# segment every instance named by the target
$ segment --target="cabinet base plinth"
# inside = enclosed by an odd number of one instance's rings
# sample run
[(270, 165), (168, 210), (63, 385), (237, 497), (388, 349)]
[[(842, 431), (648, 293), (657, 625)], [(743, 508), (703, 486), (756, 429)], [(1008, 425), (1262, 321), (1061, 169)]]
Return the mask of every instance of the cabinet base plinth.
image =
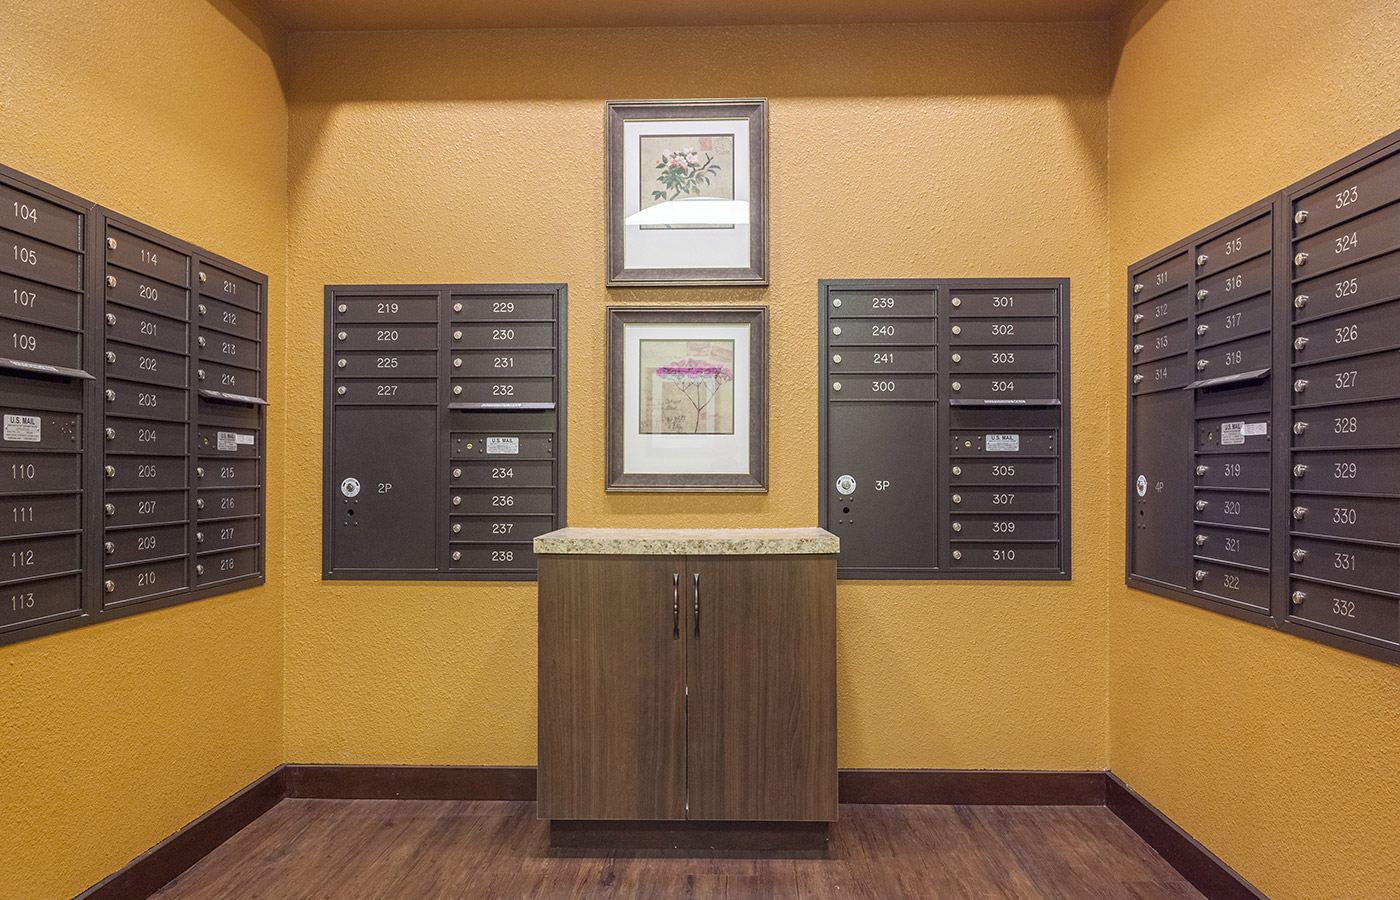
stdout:
[(550, 849), (592, 850), (780, 851), (824, 854), (828, 848), (830, 822), (646, 821), (587, 820), (551, 820), (550, 825)]

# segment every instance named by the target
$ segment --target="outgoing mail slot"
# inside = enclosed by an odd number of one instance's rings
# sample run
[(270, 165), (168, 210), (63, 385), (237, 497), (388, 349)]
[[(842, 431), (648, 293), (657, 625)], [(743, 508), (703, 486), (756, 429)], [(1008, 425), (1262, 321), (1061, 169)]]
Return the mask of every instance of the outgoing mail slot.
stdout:
[(8, 184), (0, 183), (0, 227), (75, 251), (82, 251), (83, 221), (81, 214), (60, 206)]
[(262, 424), (262, 406), (226, 402), (198, 396), (198, 413), (197, 420), (200, 424), (210, 427), (217, 426), (242, 432), (252, 433), (260, 431)]
[(1183, 388), (1194, 380), (1194, 368), (1187, 353), (1140, 364), (1133, 367), (1132, 387), (1135, 393), (1146, 393), (1158, 391)]
[(1057, 456), (1057, 433), (1053, 430), (1009, 430), (1001, 432), (954, 430), (951, 437), (952, 456), (985, 456), (995, 458), (1026, 456)]
[(502, 378), (484, 379), (452, 379), (451, 402), (495, 405), (548, 404), (554, 401), (554, 378)]
[(335, 323), (434, 323), (438, 321), (438, 300), (435, 295), (419, 297), (358, 297), (338, 296), (335, 301)]
[(552, 376), (554, 372), (554, 350), (512, 350), (505, 352), (479, 351), (463, 351), (453, 354), (452, 364), (454, 374), (476, 377), (515, 376)]
[(256, 429), (252, 430), (231, 428), (203, 428), (198, 431), (196, 439), (198, 453), (201, 458), (255, 458), (261, 455), (259, 433)]
[(187, 495), (185, 491), (115, 493), (104, 496), (104, 524), (109, 527), (173, 523), (187, 520), (189, 512)]
[(1196, 346), (1206, 347), (1241, 337), (1270, 331), (1272, 326), (1271, 296), (1259, 296), (1249, 300), (1224, 307), (1198, 316), (1196, 328)]
[(201, 460), (196, 469), (196, 480), (199, 487), (252, 487), (260, 484), (260, 461), (256, 459), (226, 459), (224, 460)]
[(1297, 198), (1292, 204), (1294, 236), (1299, 238), (1314, 234), (1349, 219), (1400, 199), (1400, 158), (1393, 153), (1363, 168), (1348, 173), (1327, 184)]
[(1219, 488), (1252, 489), (1269, 489), (1271, 485), (1271, 455), (1267, 453), (1247, 454), (1214, 454), (1201, 457), (1195, 469), (1197, 486)]
[(188, 327), (185, 323), (144, 312), (115, 305), (109, 305), (105, 314), (106, 337), (110, 340), (182, 354), (188, 352)]
[(960, 460), (952, 465), (950, 471), (950, 483), (955, 486), (969, 484), (978, 485), (1037, 484), (1052, 485), (1058, 483), (1058, 460), (1051, 458), (1033, 458), (1031, 459), (1000, 461), (994, 460)]
[(208, 298), (201, 297), (197, 303), (195, 319), (200, 326), (251, 339), (259, 339), (261, 323), (259, 314), (250, 312), (239, 307)]
[(477, 349), (506, 350), (536, 348), (543, 349), (555, 347), (555, 324), (551, 322), (532, 322), (512, 323), (502, 322), (487, 324), (463, 324), (453, 327), (452, 336), (452, 349)]
[(1271, 498), (1268, 492), (1253, 493), (1247, 492), (1196, 490), (1194, 505), (1194, 521), (1242, 527), (1268, 529), (1270, 522)]
[(185, 288), (165, 283), (141, 274), (108, 266), (105, 276), (106, 297), (109, 301), (184, 321), (188, 319), (189, 309), (189, 291)]
[(436, 380), (399, 380), (389, 381), (336, 379), (334, 400), (337, 405), (349, 404), (396, 405), (433, 405), (437, 404), (438, 386)]
[(1197, 249), (1197, 279), (1202, 278), (1269, 251), (1272, 247), (1272, 213), (1265, 214), (1202, 244)]
[(1400, 346), (1400, 303), (1391, 302), (1353, 311), (1321, 320), (1295, 325), (1293, 331), (1293, 360), (1299, 364)]
[(1054, 487), (1024, 487), (1018, 486), (996, 487), (964, 487), (955, 485), (952, 490), (950, 509), (954, 516), (967, 512), (1045, 513), (1058, 511), (1058, 489)]
[(1189, 291), (1189, 286), (1183, 286), (1177, 290), (1153, 299), (1139, 303), (1133, 307), (1132, 318), (1133, 332), (1137, 333), (1149, 330), (1187, 318), (1193, 305)]
[(452, 569), (496, 571), (535, 571), (537, 564), (532, 542), (508, 544), (483, 544), (451, 543), (450, 548), (450, 565)]
[(255, 575), (259, 573), (259, 547), (248, 547), (239, 549), (202, 554), (197, 557), (195, 581), (197, 586), (211, 584)]
[(985, 344), (1003, 345), (1010, 344), (1054, 344), (1057, 339), (1057, 319), (961, 319), (949, 325), (949, 342), (954, 345)]
[(1254, 531), (1198, 524), (1194, 531), (1195, 557), (1266, 569), (1270, 567), (1270, 534), (1266, 531)]
[(833, 401), (931, 401), (936, 398), (936, 384), (934, 375), (850, 375), (830, 375), (828, 398)]
[(255, 311), (261, 309), (261, 286), (243, 277), (210, 265), (206, 262), (201, 262), (199, 268), (199, 289), (202, 294)]
[[(0, 449), (11, 450), (66, 450), (73, 451), (81, 449), (80, 418), (74, 414), (11, 407), (7, 405), (0, 408), (0, 422), (4, 427), (0, 432)], [(5, 396), (5, 400), (12, 400), (19, 391), (0, 381), (0, 396)], [(42, 397), (24, 397), (25, 402), (46, 399)], [(16, 379), (22, 384), (30, 379)]]
[(1052, 290), (1010, 290), (954, 290), (949, 300), (949, 315), (956, 317), (1052, 317), (1057, 314), (1057, 293)]
[[(196, 371), (196, 383), (198, 388), (249, 397), (260, 398), (262, 394), (262, 381), (260, 372), (252, 369), (201, 360)], [(249, 361), (256, 366), (256, 358)]]
[(1046, 544), (998, 542), (989, 544), (957, 543), (950, 552), (950, 567), (954, 570), (972, 570), (983, 569), (1012, 571), (1019, 570), (1054, 570), (1059, 568), (1059, 546), (1053, 543)]
[(1294, 245), (1293, 271), (1295, 278), (1307, 278), (1395, 250), (1400, 248), (1400, 204), (1392, 204), (1305, 239), (1296, 241)]
[(1269, 605), (1269, 577), (1267, 573), (1222, 564), (1206, 560), (1196, 559), (1195, 588), (1196, 593), (1223, 599), (1257, 608), (1267, 610)]
[(553, 514), (553, 488), (523, 488), (499, 487), (492, 490), (463, 490), (454, 493), (452, 511), (468, 514), (499, 514), (503, 513), (526, 514)]
[(1400, 496), (1400, 450), (1388, 449), (1384, 450), (1369, 450), (1300, 452), (1293, 455), (1292, 484), (1295, 489), (1350, 494), (1362, 493), (1366, 494)]
[(386, 377), (407, 378), (420, 377), (435, 378), (438, 373), (438, 354), (430, 352), (385, 352), (379, 353), (357, 352), (336, 353), (336, 369), (334, 375), (342, 377)]
[(1174, 355), (1189, 350), (1192, 345), (1188, 322), (1181, 322), (1160, 329), (1135, 336), (1130, 358), (1133, 363), (1137, 364)]
[(189, 258), (182, 253), (109, 225), (107, 229), (106, 248), (106, 262), (180, 286), (189, 286)]
[(854, 321), (829, 321), (828, 343), (832, 347), (843, 347), (851, 345), (905, 345), (930, 346), (936, 342), (936, 319), (861, 319)]
[(185, 590), (188, 585), (187, 558), (183, 557), (159, 562), (147, 563), (104, 570), (103, 607), (109, 608), (174, 593)]
[(261, 517), (254, 516), (245, 518), (204, 523), (198, 526), (196, 533), (196, 547), (201, 552), (212, 552), (238, 547), (257, 545), (260, 541)]
[[(1198, 420), (1196, 424), (1197, 434), (1196, 451), (1208, 455), (1214, 451), (1236, 452), (1241, 451), (1267, 450), (1271, 446), (1269, 414), (1262, 413), (1222, 419), (1216, 418)], [(1201, 460), (1205, 464), (1210, 464), (1211, 460)]]
[(161, 422), (152, 420), (114, 419), (105, 422), (104, 445), (106, 453), (111, 454), (184, 455), (188, 452), (186, 427), (183, 423)]
[(1342, 270), (1295, 284), (1293, 290), (1293, 318), (1295, 322), (1307, 321), (1361, 307), (1380, 301), (1393, 299), (1399, 293), (1395, 287), (1400, 284), (1400, 251), (1346, 267)]
[(0, 308), (6, 315), (19, 320), (80, 332), (83, 327), (82, 319), (83, 299), (80, 294), (6, 275), (0, 274)]
[(828, 293), (829, 318), (846, 318), (931, 317), (935, 315), (935, 292), (930, 290), (852, 290), (830, 289)]
[(1204, 278), (1197, 282), (1196, 299), (1198, 313), (1208, 311), (1268, 292), (1272, 293), (1273, 282), (1272, 255), (1267, 255), (1250, 261), (1214, 276)]
[(554, 457), (554, 435), (549, 433), (531, 434), (514, 434), (504, 431), (487, 433), (452, 434), (451, 456), (454, 460), (461, 459), (482, 458), (508, 460), (513, 459), (549, 459)]
[(111, 415), (159, 419), (171, 421), (185, 421), (187, 417), (187, 390), (108, 379), (104, 395), (106, 414)]
[(182, 388), (188, 385), (188, 358), (181, 354), (174, 354), (132, 345), (109, 341), (104, 353), (107, 376)]
[(76, 531), (82, 528), (81, 494), (74, 493), (65, 495), (9, 496), (0, 499), (0, 538), (7, 538), (64, 531)]
[(1294, 580), (1290, 584), (1290, 619), (1317, 624), (1346, 633), (1400, 644), (1400, 600), (1306, 581)]
[(1270, 368), (1272, 363), (1272, 335), (1268, 333), (1203, 349), (1199, 352), (1196, 365), (1199, 379), (1210, 379)]
[(198, 490), (196, 504), (198, 521), (205, 521), (246, 516), (259, 514), (259, 490), (255, 488), (215, 488)]
[(515, 542), (530, 540), (537, 536), (554, 530), (553, 516), (461, 516), (453, 517), (451, 525), (451, 539), (476, 542)]
[(188, 483), (188, 466), (185, 458), (169, 457), (123, 456), (112, 455), (105, 457), (104, 480), (104, 490), (111, 491), (138, 490), (143, 491), (162, 490), (187, 487)]
[(1198, 389), (1195, 393), (1195, 417), (1199, 419), (1218, 418), (1227, 420), (1247, 417), (1256, 423), (1269, 421), (1272, 404), (1272, 384), (1267, 380), (1229, 383), (1219, 387)]
[(1052, 345), (1032, 346), (961, 347), (950, 353), (949, 360), (950, 373), (959, 374), (966, 372), (995, 374), (1046, 373), (1058, 371), (1058, 348)]
[(380, 351), (437, 350), (437, 325), (426, 325), (406, 324), (402, 325), (336, 325), (333, 346), (336, 350), (371, 350)]
[(499, 321), (552, 320), (555, 316), (553, 295), (544, 295), (483, 294), (479, 295), (453, 295), (451, 321)]
[(76, 570), (81, 567), (79, 534), (11, 539), (0, 544), (0, 583), (24, 579), (33, 579)]
[(1158, 296), (1187, 284), (1190, 280), (1194, 271), (1193, 261), (1188, 253), (1182, 252), (1176, 256), (1134, 275), (1132, 281), (1132, 289), (1133, 299), (1140, 302)]
[(973, 515), (955, 514), (950, 524), (951, 533), (950, 538), (954, 544), (965, 541), (999, 542), (1004, 544), (1020, 542), (1057, 541), (1059, 536), (1059, 518), (1055, 515), (1027, 515), (1005, 516), (978, 514)]
[(1293, 446), (1299, 449), (1334, 447), (1341, 448), (1382, 447), (1394, 444), (1400, 431), (1400, 400), (1389, 400), (1371, 403), (1353, 404), (1302, 409), (1294, 411)]
[(1032, 404), (1056, 401), (1059, 394), (1058, 386), (1059, 380), (1057, 374), (1027, 374), (996, 376), (958, 374), (949, 383), (949, 397), (955, 401), (983, 401), (1012, 404)]
[(1320, 539), (1295, 535), (1291, 541), (1291, 568), (1293, 573), (1330, 583), (1394, 593), (1400, 590), (1400, 548)]
[(81, 490), (80, 471), (81, 457), (72, 453), (5, 453), (0, 459), (0, 494), (11, 494)]
[(56, 578), (25, 582), (9, 586), (0, 591), (0, 631), (8, 630), (13, 627), (42, 620), (81, 612), (82, 606), (79, 575), (74, 574)]
[(104, 536), (104, 566), (114, 566), (186, 555), (188, 551), (188, 530), (185, 524), (154, 527), (145, 527), (129, 529), (106, 529)]
[[(1389, 498), (1352, 497), (1305, 494), (1294, 494), (1292, 501), (1291, 519), (1293, 532), (1350, 539), (1400, 544), (1400, 500)], [(1392, 589), (1400, 593), (1400, 583)]]
[[(83, 369), (81, 335), (40, 325), (8, 319), (0, 319), (0, 356), (31, 363), (75, 369)], [(0, 309), (6, 308), (0, 303)]]
[(261, 355), (261, 343), (252, 339), (244, 339), (200, 328), (198, 332), (197, 347), (197, 356), (202, 360), (247, 368), (259, 368)]
[(1293, 401), (1295, 405), (1304, 405), (1378, 399), (1400, 395), (1400, 383), (1396, 378), (1397, 366), (1400, 366), (1400, 355), (1393, 350), (1367, 356), (1342, 359), (1315, 365), (1296, 367), (1293, 372)]
[(36, 239), (0, 229), (0, 272), (74, 291), (82, 290), (82, 256), (72, 251), (60, 248)]
[[(452, 487), (522, 487), (551, 486), (553, 482), (553, 462), (549, 460), (516, 460), (503, 458), (498, 460), (480, 461), (472, 460), (453, 465)], [(453, 512), (459, 511), (461, 505), (453, 501)]]

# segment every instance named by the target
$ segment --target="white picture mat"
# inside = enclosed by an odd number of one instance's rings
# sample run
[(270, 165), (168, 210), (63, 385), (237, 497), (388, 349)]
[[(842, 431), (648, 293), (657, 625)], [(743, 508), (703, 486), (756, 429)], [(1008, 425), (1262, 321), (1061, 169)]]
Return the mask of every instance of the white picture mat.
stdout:
[(628, 224), (628, 219), (640, 211), (641, 183), (640, 137), (644, 135), (691, 134), (729, 135), (733, 137), (736, 171), (734, 175), (735, 200), (748, 204), (751, 177), (750, 166), (749, 119), (626, 120), (623, 126), (623, 262), (626, 269), (710, 268), (748, 268), (752, 265), (750, 251), (752, 224), (739, 224), (731, 229), (643, 229), (639, 224)]
[[(750, 360), (750, 325), (705, 323), (677, 325), (624, 324), (623, 329), (623, 474), (749, 474), (751, 358)], [(639, 432), (640, 394), (640, 344), (641, 340), (732, 340), (734, 344), (734, 434), (643, 434)]]

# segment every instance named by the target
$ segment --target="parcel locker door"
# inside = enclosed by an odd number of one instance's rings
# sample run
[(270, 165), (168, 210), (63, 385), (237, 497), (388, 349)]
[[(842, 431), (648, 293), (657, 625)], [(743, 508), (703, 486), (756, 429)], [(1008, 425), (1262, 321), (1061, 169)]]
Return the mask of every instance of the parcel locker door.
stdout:
[(436, 490), (437, 410), (387, 407), (341, 407), (336, 410), (331, 504), (332, 568), (344, 572), (358, 569), (436, 571)]
[(1192, 558), (1192, 433), (1182, 423), (1191, 421), (1193, 401), (1190, 391), (1168, 391), (1135, 397), (1135, 432), (1133, 436), (1134, 457), (1129, 470), (1133, 490), (1129, 528), (1132, 538), (1131, 574), (1161, 583), (1189, 589), (1191, 584)]
[(931, 463), (935, 437), (935, 408), (934, 404), (832, 403), (828, 407), (828, 484), (824, 486), (828, 502), (827, 528), (841, 539), (838, 567), (848, 572), (870, 568), (928, 570), (936, 567), (937, 547), (935, 467)]

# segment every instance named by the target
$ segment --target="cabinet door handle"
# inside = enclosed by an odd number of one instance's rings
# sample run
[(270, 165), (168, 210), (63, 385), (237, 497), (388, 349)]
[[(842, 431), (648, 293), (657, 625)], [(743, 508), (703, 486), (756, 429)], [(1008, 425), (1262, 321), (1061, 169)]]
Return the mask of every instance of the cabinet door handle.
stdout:
[(701, 608), (700, 601), (700, 576), (697, 572), (694, 576), (694, 637), (698, 639), (700, 636), (700, 612)]
[(678, 639), (680, 631), (679, 608), (679, 573), (673, 573), (673, 639)]

